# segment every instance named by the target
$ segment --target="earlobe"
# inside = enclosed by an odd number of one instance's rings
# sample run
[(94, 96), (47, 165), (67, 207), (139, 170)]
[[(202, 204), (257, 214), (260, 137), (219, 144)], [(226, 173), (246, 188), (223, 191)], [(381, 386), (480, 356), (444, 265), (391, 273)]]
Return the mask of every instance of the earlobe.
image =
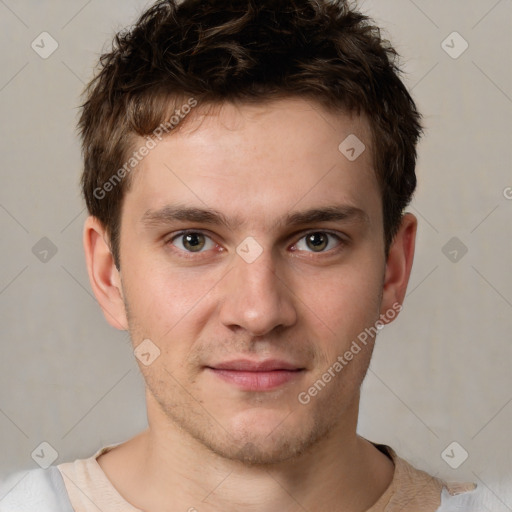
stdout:
[(108, 242), (108, 236), (101, 222), (96, 217), (90, 216), (85, 221), (83, 236), (83, 241), (86, 261), (89, 278), (94, 294), (102, 309), (106, 320), (114, 327), (121, 330), (127, 330), (128, 328), (120, 275), (115, 265)]
[[(412, 213), (406, 213), (402, 218), (400, 227), (390, 247), (386, 265), (381, 306), (381, 317), (385, 323), (388, 316), (385, 314), (391, 310), (400, 310), (405, 296), (414, 258), (415, 243), (417, 227), (417, 219)], [(391, 318), (396, 318), (394, 313)]]

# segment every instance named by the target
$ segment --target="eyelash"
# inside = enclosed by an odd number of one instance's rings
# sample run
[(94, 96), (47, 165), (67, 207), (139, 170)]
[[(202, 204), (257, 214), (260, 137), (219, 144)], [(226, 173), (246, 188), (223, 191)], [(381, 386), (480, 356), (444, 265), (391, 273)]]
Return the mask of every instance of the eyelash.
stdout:
[[(338, 242), (337, 246), (329, 250), (316, 253), (312, 251), (305, 251), (313, 255), (333, 254), (342, 248), (343, 246), (348, 244), (348, 241), (337, 234), (328, 230), (310, 230), (301, 234), (300, 238), (293, 245), (297, 245), (302, 240), (309, 235), (317, 233), (325, 234), (333, 238)], [(206, 233), (200, 230), (186, 230), (173, 234), (165, 243), (165, 245), (172, 246), (174, 241), (189, 234), (201, 234), (208, 238), (217, 246), (219, 245)], [(187, 258), (197, 258), (202, 256), (199, 256), (209, 251), (191, 252), (177, 248), (173, 249), (182, 257)]]

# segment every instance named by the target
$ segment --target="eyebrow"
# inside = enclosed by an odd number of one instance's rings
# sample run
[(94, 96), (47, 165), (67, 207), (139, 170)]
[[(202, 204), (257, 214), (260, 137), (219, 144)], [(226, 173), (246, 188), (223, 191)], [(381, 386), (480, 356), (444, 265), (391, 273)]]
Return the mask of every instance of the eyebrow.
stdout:
[[(217, 210), (175, 205), (168, 205), (158, 210), (147, 210), (141, 218), (142, 224), (147, 228), (157, 227), (178, 222), (188, 222), (212, 225), (221, 225), (233, 231), (245, 223), (239, 218), (230, 219)], [(280, 219), (277, 219), (271, 227), (273, 229), (283, 226), (291, 227), (333, 221), (344, 221), (369, 223), (369, 216), (364, 210), (350, 205), (334, 205), (314, 208), (303, 211), (289, 213)]]

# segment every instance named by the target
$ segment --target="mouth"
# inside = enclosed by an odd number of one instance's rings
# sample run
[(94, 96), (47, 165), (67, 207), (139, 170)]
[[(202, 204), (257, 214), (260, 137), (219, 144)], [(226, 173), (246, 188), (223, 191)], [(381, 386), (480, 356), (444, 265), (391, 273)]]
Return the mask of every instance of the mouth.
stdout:
[(206, 370), (224, 381), (244, 391), (266, 391), (275, 389), (299, 378), (304, 374), (305, 368), (285, 361), (272, 359), (261, 361), (255, 361), (240, 359), (227, 362), (223, 362), (212, 366), (205, 366)]

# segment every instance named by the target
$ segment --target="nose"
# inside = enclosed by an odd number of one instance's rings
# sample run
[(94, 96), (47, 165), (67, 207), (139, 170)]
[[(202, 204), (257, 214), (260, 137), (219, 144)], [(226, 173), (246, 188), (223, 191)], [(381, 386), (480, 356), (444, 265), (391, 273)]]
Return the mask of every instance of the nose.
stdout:
[(220, 321), (229, 328), (241, 328), (247, 331), (251, 336), (262, 336), (268, 334), (276, 328), (289, 327), (297, 321), (297, 313), (293, 298), (293, 294), (286, 284), (284, 275), (277, 275), (276, 266), (269, 251), (264, 251), (254, 262), (249, 263), (237, 255), (233, 255), (235, 259), (234, 266), (223, 281), (223, 298), (220, 309)]

